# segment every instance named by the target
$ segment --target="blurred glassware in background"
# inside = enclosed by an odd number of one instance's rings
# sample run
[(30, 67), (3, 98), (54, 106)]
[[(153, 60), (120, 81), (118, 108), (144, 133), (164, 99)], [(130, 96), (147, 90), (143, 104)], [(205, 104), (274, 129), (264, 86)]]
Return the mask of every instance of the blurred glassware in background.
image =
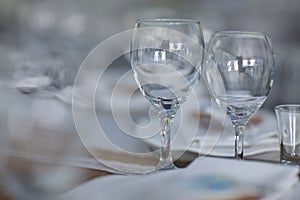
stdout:
[(66, 86), (68, 81), (67, 76), (67, 69), (60, 66), (54, 64), (50, 64), (29, 62), (24, 64), (14, 71), (13, 76), (13, 82), (12, 87), (17, 89), (24, 94), (28, 94), (32, 93), (37, 92), (48, 94), (63, 88)]
[[(285, 67), (278, 69), (275, 79), (286, 80), (298, 72), (297, 64), (292, 60), (297, 60), (298, 50), (300, 46), (299, 34), (300, 28), (296, 22), (299, 18), (299, 2), (295, 0), (284, 2), (276, 0), (240, 2), (239, 0), (229, 0), (225, 2), (220, 2), (203, 0), (199, 1), (166, 1), (162, 2), (158, 0), (148, 1), (126, 0), (122, 1), (114, 0), (104, 2), (91, 0), (84, 3), (70, 0), (56, 1), (12, 0), (2, 0), (0, 4), (0, 48), (5, 50), (0, 52), (0, 57), (2, 62), (0, 66), (0, 78), (5, 77), (6, 72), (11, 70), (16, 65), (5, 58), (14, 52), (25, 53), (30, 52), (29, 61), (33, 57), (37, 60), (43, 61), (46, 56), (51, 62), (63, 57), (62, 62), (68, 73), (74, 77), (81, 62), (93, 47), (113, 34), (132, 28), (131, 22), (138, 18), (191, 18), (201, 20), (206, 44), (209, 39), (211, 32), (228, 29), (243, 29), (261, 32), (268, 32), (272, 38), (278, 66), (284, 65)], [(294, 103), (300, 96), (288, 88), (295, 87), (297, 82), (297, 78), (292, 78), (293, 81), (275, 83), (268, 102), (262, 106), (271, 110), (276, 105), (282, 103)], [(275, 22), (273, 16), (279, 16)], [(277, 24), (281, 24), (280, 29)]]

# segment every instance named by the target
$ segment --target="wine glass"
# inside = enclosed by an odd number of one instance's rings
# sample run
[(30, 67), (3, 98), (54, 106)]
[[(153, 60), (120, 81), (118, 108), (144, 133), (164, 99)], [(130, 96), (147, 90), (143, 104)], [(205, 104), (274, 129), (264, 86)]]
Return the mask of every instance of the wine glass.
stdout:
[(175, 19), (145, 19), (141, 20), (137, 20), (133, 32), (131, 46), (131, 63), (134, 73), (135, 79), (142, 93), (155, 109), (159, 115), (161, 123), (161, 140), (160, 157), (157, 170), (163, 170), (176, 168), (173, 163), (170, 148), (170, 139), (172, 122), (177, 110), (190, 94), (192, 89), (197, 83), (200, 76), (199, 69), (203, 60), (204, 48), (203, 50), (204, 42), (202, 30), (200, 26), (200, 22), (195, 20)]
[(235, 130), (235, 159), (243, 160), (243, 144), (244, 130), (248, 120), (261, 106), (267, 98), (273, 82), (274, 72), (274, 56), (270, 40), (268, 36), (264, 34), (254, 32), (234, 31), (221, 31), (213, 34), (208, 45), (208, 57), (202, 72), (207, 82), (210, 92), (220, 106), (226, 107), (226, 112), (231, 120)]

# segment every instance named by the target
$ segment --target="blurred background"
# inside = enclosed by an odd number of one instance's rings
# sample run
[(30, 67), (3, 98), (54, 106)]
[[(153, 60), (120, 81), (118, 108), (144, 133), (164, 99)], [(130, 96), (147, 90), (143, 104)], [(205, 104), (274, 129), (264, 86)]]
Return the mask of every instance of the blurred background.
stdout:
[[(88, 0), (84, 1), (70, 0), (0, 0), (0, 78), (1, 82), (16, 80), (23, 76), (29, 76), (35, 73), (42, 74), (43, 80), (33, 80), (35, 84), (46, 85), (51, 81), (51, 87), (57, 89), (72, 85), (77, 70), (84, 58), (98, 43), (115, 34), (133, 27), (135, 19), (140, 18), (188, 18), (200, 20), (205, 36), (206, 43), (208, 41), (212, 32), (219, 30), (248, 30), (268, 33), (271, 38), (276, 57), (276, 72), (274, 86), (269, 97), (263, 107), (271, 110), (276, 104), (285, 103), (300, 103), (300, 94), (297, 89), (299, 82), (298, 75), (300, 71), (298, 60), (300, 53), (300, 25), (299, 21), (300, 5), (299, 0), (254, 0), (250, 1), (230, 0), (223, 1), (211, 0), (113, 0), (106, 1), (102, 0)], [(24, 87), (23, 92), (27, 93), (29, 89)], [(125, 62), (123, 67), (128, 67)]]
[[(263, 107), (271, 112), (276, 104), (287, 103), (300, 103), (299, 78), (300, 69), (298, 60), (300, 56), (300, 0), (294, 0), (222, 0), (106, 0), (0, 0), (0, 124), (1, 130), (0, 137), (0, 153), (6, 156), (0, 158), (0, 173), (6, 180), (10, 193), (16, 194), (17, 199), (40, 199), (45, 200), (45, 193), (60, 193), (65, 187), (70, 188), (70, 178), (78, 176), (79, 172), (71, 170), (63, 165), (53, 168), (37, 165), (32, 166), (32, 159), (39, 162), (62, 163), (70, 163), (75, 166), (86, 162), (86, 154), (76, 132), (71, 108), (72, 96), (72, 87), (79, 66), (92, 49), (101, 42), (113, 35), (133, 28), (135, 20), (139, 18), (187, 18), (200, 20), (204, 33), (205, 42), (208, 42), (212, 32), (220, 30), (243, 30), (267, 33), (271, 37), (276, 59), (275, 81), (272, 90)], [(149, 151), (148, 147), (126, 134), (120, 135), (120, 127), (113, 123), (110, 106), (111, 102), (109, 96), (117, 79), (131, 68), (128, 63), (128, 56), (123, 56), (114, 61), (109, 67), (118, 72), (116, 77), (108, 76), (102, 80), (107, 80), (108, 84), (102, 83), (102, 91), (107, 92), (98, 96), (104, 101), (99, 103), (106, 115), (99, 115), (103, 118), (101, 125), (105, 126), (110, 140), (124, 142), (123, 149), (133, 152), (140, 152), (140, 148)], [(138, 120), (141, 113), (145, 115), (145, 108), (137, 105), (139, 101), (135, 101), (130, 110), (139, 110), (135, 115)], [(120, 116), (124, 108), (122, 103), (117, 102)], [(99, 167), (99, 162), (91, 162), (88, 166)], [(86, 118), (88, 133), (93, 129)], [(101, 145), (101, 140), (94, 140), (90, 140)], [(17, 161), (9, 157), (23, 158)], [(0, 200), (1, 194), (1, 176), (0, 178)]]

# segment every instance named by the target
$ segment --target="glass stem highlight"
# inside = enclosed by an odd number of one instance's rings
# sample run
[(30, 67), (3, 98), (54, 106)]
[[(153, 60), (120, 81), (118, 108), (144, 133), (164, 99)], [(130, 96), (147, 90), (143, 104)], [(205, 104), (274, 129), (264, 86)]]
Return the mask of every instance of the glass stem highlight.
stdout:
[(167, 115), (163, 115), (162, 117), (161, 115), (161, 144), (160, 155), (159, 168), (174, 168), (174, 166), (171, 154), (170, 147), (171, 133), (171, 129), (173, 121), (174, 116)]
[(243, 160), (244, 159), (243, 152), (244, 133), (245, 125), (236, 125), (234, 126), (235, 130), (235, 158), (239, 160)]

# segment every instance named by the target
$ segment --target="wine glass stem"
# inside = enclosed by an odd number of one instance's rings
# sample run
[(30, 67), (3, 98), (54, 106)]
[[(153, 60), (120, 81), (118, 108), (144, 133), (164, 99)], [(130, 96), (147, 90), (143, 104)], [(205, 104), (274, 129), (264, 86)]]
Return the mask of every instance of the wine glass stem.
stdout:
[(165, 168), (174, 167), (173, 162), (171, 154), (170, 147), (171, 129), (174, 116), (167, 115), (163, 115), (162, 117), (161, 115), (161, 144), (160, 155), (159, 168)]
[(244, 159), (243, 154), (243, 145), (244, 133), (245, 125), (235, 125), (235, 154), (235, 158), (239, 160), (243, 160)]

